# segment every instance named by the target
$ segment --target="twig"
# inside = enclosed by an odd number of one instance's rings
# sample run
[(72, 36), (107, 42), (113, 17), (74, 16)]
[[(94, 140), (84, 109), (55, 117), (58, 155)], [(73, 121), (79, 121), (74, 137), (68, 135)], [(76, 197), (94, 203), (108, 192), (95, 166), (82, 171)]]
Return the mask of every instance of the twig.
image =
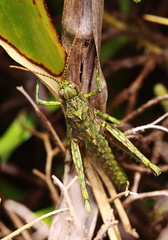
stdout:
[(0, 221), (0, 225), (1, 235), (7, 235), (11, 233), (11, 229), (10, 231), (9, 229), (4, 223)]
[(33, 171), (32, 172), (39, 177), (45, 181), (46, 181), (46, 177), (45, 174), (44, 174), (38, 170), (37, 169), (33, 169)]
[(137, 193), (138, 188), (140, 180), (142, 176), (140, 173), (141, 172), (135, 172), (133, 184), (131, 191), (132, 189), (132, 192)]
[(105, 224), (102, 225), (97, 234), (95, 238), (94, 239), (94, 240), (98, 240), (103, 239), (106, 235), (109, 228), (119, 223), (118, 222), (117, 220), (112, 220), (112, 216), (113, 218), (112, 214), (113, 212), (112, 208), (109, 214), (109, 216), (106, 221)]
[(164, 127), (157, 125), (152, 124), (148, 124), (146, 125), (140, 126), (132, 129), (125, 132), (125, 135), (129, 135), (131, 131), (132, 132), (143, 131), (146, 129), (156, 129), (161, 130), (167, 132), (168, 132), (168, 129)]
[[(152, 153), (151, 160), (154, 164), (157, 164), (158, 162), (159, 157), (162, 156), (162, 151), (164, 143), (164, 136), (165, 132), (158, 130), (156, 130), (143, 137), (143, 142), (148, 144), (148, 145), (152, 143), (153, 145), (153, 149)], [(162, 126), (168, 129), (168, 118), (167, 118), (162, 122)], [(165, 114), (153, 122), (152, 124), (155, 123), (159, 122), (160, 120), (164, 120), (162, 119), (167, 116), (167, 113)]]
[[(143, 32), (144, 28), (140, 28), (137, 30), (130, 28), (130, 25), (126, 24), (125, 22), (120, 20), (116, 17), (115, 17), (110, 14), (106, 12), (104, 14), (104, 19), (105, 21), (116, 29), (118, 30), (118, 34), (123, 34), (127, 35), (137, 41), (139, 45), (143, 46), (146, 49), (150, 52), (153, 53), (163, 55), (164, 52), (160, 46), (167, 46), (167, 39), (162, 35), (158, 35), (158, 31), (157, 34), (153, 31), (145, 26), (145, 28), (147, 28), (147, 31)], [(111, 34), (108, 35), (108, 39), (113, 36), (114, 36), (114, 33), (112, 31)]]
[(110, 113), (108, 112), (113, 112), (115, 108), (123, 103), (128, 100), (129, 94), (129, 93), (128, 89), (126, 89), (122, 90), (119, 94), (118, 93), (114, 100), (109, 103), (107, 107), (107, 112)]
[(115, 195), (115, 196), (108, 199), (110, 203), (111, 202), (114, 202), (115, 200), (120, 198), (124, 196), (127, 197), (129, 195), (137, 195), (137, 193), (129, 191), (127, 188), (126, 190), (122, 192)]
[(1, 239), (2, 240), (10, 240), (14, 237), (18, 235), (23, 231), (30, 228), (31, 227), (36, 223), (46, 218), (50, 217), (54, 215), (68, 210), (68, 208), (63, 208), (65, 209), (55, 210), (42, 216), (38, 218), (37, 218), (31, 222), (27, 224), (26, 224), (20, 228), (16, 230), (7, 236)]
[(165, 95), (161, 96), (160, 96), (148, 101), (148, 102), (143, 105), (137, 109), (133, 112), (131, 113), (122, 120), (122, 123), (127, 122), (131, 120), (139, 115), (147, 109), (147, 108), (152, 107), (152, 106), (157, 104), (161, 101), (168, 100), (168, 94)]
[[(52, 160), (54, 155), (58, 153), (58, 148), (56, 152), (56, 149), (53, 150), (50, 143), (48, 134), (40, 133), (34, 130), (32, 130), (33, 134), (37, 135), (39, 137), (43, 140), (45, 147), (47, 155), (45, 170), (45, 175), (44, 175), (38, 171), (34, 171), (36, 175), (37, 173), (47, 184), (51, 192), (53, 199), (56, 202), (54, 203), (58, 203), (59, 199), (59, 196), (55, 188), (51, 179), (51, 174)], [(17, 87), (17, 88), (28, 100), (31, 103), (35, 110), (37, 114), (43, 122), (45, 126), (48, 130), (52, 136), (54, 140), (63, 153), (67, 152), (63, 144), (56, 133), (51, 124), (35, 103), (26, 92), (23, 88), (24, 87)]]
[(164, 195), (162, 196), (167, 196), (168, 198), (168, 190), (159, 190), (161, 191), (157, 191), (142, 193), (140, 193), (136, 195), (130, 195), (123, 203), (124, 207), (125, 206), (136, 200), (148, 197), (154, 197), (159, 196), (157, 197)]
[(45, 175), (37, 170), (34, 169), (33, 172), (41, 178), (46, 182), (50, 190), (52, 196), (55, 203), (58, 203), (59, 199), (59, 196), (55, 188), (51, 179), (51, 172), (52, 162), (53, 156), (54, 156), (59, 152), (59, 148), (57, 147), (54, 149), (52, 149), (49, 138), (48, 133), (42, 133), (37, 131), (33, 129), (29, 129), (32, 133), (33, 134), (39, 138), (43, 140), (47, 156), (45, 168)]
[(128, 106), (126, 110), (126, 115), (127, 115), (132, 112), (136, 104), (137, 100), (138, 92), (140, 89), (145, 78), (149, 73), (150, 72), (152, 71), (156, 63), (155, 63), (153, 59), (150, 59), (144, 66), (144, 67), (137, 78), (135, 80), (131, 85), (131, 87), (130, 85), (128, 92), (129, 90)]
[(131, 165), (127, 163), (122, 163), (122, 166), (127, 169), (134, 171), (136, 171), (142, 173), (151, 173), (151, 170), (142, 166), (142, 165), (133, 164), (133, 162)]
[[(6, 209), (7, 212), (12, 221), (17, 229), (22, 228), (23, 226), (23, 222), (21, 220), (17, 215), (17, 214), (11, 211), (9, 211)], [(24, 232), (21, 232), (22, 236), (25, 240), (32, 240), (32, 237), (31, 237), (29, 232), (26, 228)]]
[(36, 112), (39, 117), (43, 122), (45, 126), (48, 130), (53, 138), (53, 139), (63, 153), (65, 154), (66, 150), (58, 136), (53, 128), (51, 124), (35, 103), (27, 93), (22, 86), (18, 87), (17, 86), (17, 90), (21, 92), (28, 100), (34, 108)]
[[(63, 193), (65, 198), (70, 212), (72, 216), (75, 216), (74, 210), (72, 205), (71, 200), (68, 193), (67, 188), (56, 176), (52, 175), (52, 177), (54, 184), (58, 185), (60, 189)], [(78, 225), (80, 225), (80, 224), (77, 220)]]
[(51, 174), (52, 158), (58, 154), (59, 152), (59, 148), (57, 147), (53, 149), (52, 149), (49, 138), (48, 133), (42, 133), (35, 130), (30, 129), (30, 130), (32, 133), (34, 135), (43, 140), (45, 148), (47, 155), (46, 166), (45, 170), (47, 177), (49, 177), (50, 179)]
[[(106, 78), (107, 78), (114, 72), (124, 68), (130, 69), (134, 67), (139, 65), (143, 65), (151, 59), (151, 58), (156, 60), (158, 62), (162, 57), (162, 55), (149, 53), (146, 55), (142, 55), (130, 57), (128, 57), (125, 59), (119, 59), (113, 60), (101, 59), (101, 63), (106, 66), (105, 69), (106, 74)], [(103, 35), (104, 37), (106, 33), (103, 33)], [(102, 39), (103, 41), (103, 36)]]
[(134, 132), (140, 131), (144, 131), (146, 129), (151, 129), (149, 128), (161, 130), (167, 132), (168, 132), (168, 129), (165, 127), (158, 125), (154, 125), (157, 123), (161, 121), (167, 117), (168, 117), (168, 113), (165, 113), (165, 114), (154, 121), (152, 123), (137, 127), (127, 131), (123, 134), (128, 135), (130, 135)]
[(78, 176), (76, 175), (70, 182), (67, 186), (67, 191), (69, 189), (76, 180), (78, 180)]
[[(4, 202), (4, 206), (7, 211), (11, 213), (12, 212), (16, 214), (16, 216), (18, 216), (26, 223), (28, 223), (37, 218), (37, 216), (29, 209), (24, 205), (18, 202), (11, 200), (5, 200)], [(32, 234), (31, 235), (31, 240), (34, 239), (34, 238), (39, 240), (48, 237), (49, 231), (49, 226), (45, 224), (46, 223), (40, 221), (40, 222), (37, 223), (33, 225), (34, 230)], [(20, 226), (15, 226), (18, 228), (22, 226), (23, 226), (23, 222)], [(8, 235), (10, 232), (7, 234), (4, 235)]]
[(45, 181), (48, 186), (49, 189), (51, 193), (51, 195), (53, 199), (56, 204), (58, 203), (60, 198), (56, 190), (56, 189), (53, 184), (51, 180), (50, 175), (49, 177), (46, 175), (42, 173), (38, 170), (37, 169), (33, 169), (33, 173), (35, 174)]
[(124, 122), (125, 122), (131, 119), (132, 118), (132, 114), (131, 112), (133, 109), (136, 103), (137, 93), (141, 86), (143, 81), (146, 76), (153, 68), (154, 63), (153, 59), (149, 59), (147, 65), (146, 63), (143, 69), (139, 75), (135, 80), (129, 87), (122, 90), (113, 101), (112, 103), (108, 105), (107, 112), (112, 111), (119, 105), (127, 101), (129, 102), (127, 109), (126, 114), (129, 114), (121, 121)]
[(154, 121), (153, 120), (152, 124), (156, 124), (160, 122), (167, 117), (168, 117), (168, 112), (166, 113)]

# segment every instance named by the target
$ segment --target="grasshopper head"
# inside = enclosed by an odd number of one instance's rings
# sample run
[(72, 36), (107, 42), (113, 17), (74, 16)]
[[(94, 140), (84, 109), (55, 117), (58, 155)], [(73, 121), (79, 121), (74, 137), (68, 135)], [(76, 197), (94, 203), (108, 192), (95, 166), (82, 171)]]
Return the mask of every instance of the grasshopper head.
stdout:
[(62, 98), (66, 100), (68, 100), (74, 98), (75, 96), (79, 96), (78, 95), (80, 91), (79, 92), (79, 88), (74, 82), (68, 81), (62, 81), (60, 86), (60, 90), (59, 93)]

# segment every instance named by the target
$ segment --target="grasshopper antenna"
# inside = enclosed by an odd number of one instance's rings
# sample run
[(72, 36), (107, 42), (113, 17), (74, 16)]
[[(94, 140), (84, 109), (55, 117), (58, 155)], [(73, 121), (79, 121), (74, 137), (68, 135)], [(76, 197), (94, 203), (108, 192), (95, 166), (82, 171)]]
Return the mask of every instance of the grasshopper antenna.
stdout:
[(66, 79), (66, 73), (68, 66), (71, 54), (73, 49), (76, 42), (79, 37), (79, 31), (78, 33), (75, 37), (72, 44), (68, 55), (66, 61), (63, 73), (63, 77), (65, 81)]
[(60, 81), (58, 80), (54, 77), (53, 76), (42, 73), (35, 71), (29, 69), (24, 67), (13, 65), (8, 66), (11, 68), (18, 69), (29, 72), (33, 73), (37, 75), (37, 74), (42, 76), (47, 77), (55, 81), (59, 84), (60, 84)]

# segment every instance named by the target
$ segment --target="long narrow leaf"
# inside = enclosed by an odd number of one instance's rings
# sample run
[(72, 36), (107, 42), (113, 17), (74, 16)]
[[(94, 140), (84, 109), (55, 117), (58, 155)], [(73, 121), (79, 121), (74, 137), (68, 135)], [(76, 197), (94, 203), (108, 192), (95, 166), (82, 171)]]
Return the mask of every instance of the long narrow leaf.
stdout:
[[(59, 40), (57, 33), (53, 25), (43, 1), (39, 0), (33, 0), (35, 1), (27, 0), (0, 0), (0, 7), (1, 11), (0, 16), (0, 44), (14, 60), (29, 69), (36, 71), (54, 76), (59, 78), (62, 74), (64, 67), (66, 55), (63, 47)], [(50, 79), (41, 76), (40, 77), (49, 88), (55, 89), (56, 85), (52, 85), (54, 81)]]

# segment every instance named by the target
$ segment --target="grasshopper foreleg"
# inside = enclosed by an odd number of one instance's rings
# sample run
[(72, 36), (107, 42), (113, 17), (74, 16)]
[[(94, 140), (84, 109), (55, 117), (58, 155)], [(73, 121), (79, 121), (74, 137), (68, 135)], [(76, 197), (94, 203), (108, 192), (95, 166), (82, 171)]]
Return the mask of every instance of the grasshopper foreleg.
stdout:
[[(99, 76), (99, 71), (97, 67), (96, 70), (96, 79), (98, 86), (96, 90), (89, 93), (88, 94), (84, 94), (84, 97), (88, 98), (93, 96), (101, 92), (102, 90), (102, 85), (101, 80)], [(122, 123), (117, 119), (111, 116), (96, 109), (95, 108), (95, 112), (96, 114), (101, 116), (115, 124), (119, 125), (120, 124)]]
[(85, 209), (87, 213), (91, 213), (92, 211), (90, 204), (88, 190), (87, 192), (86, 183), (84, 172), (80, 151), (77, 140), (73, 138), (71, 140), (71, 149), (72, 157), (75, 167), (78, 177), (81, 188), (82, 195), (84, 200)]
[(49, 106), (58, 106), (62, 104), (60, 101), (46, 101), (39, 98), (39, 80), (37, 80), (36, 89), (36, 93), (35, 98), (36, 96), (36, 103), (40, 105)]
[(99, 75), (99, 71), (97, 67), (96, 70), (96, 80), (98, 85), (97, 89), (87, 94), (84, 94), (84, 97), (88, 98), (93, 96), (101, 92), (102, 90), (102, 85)]

